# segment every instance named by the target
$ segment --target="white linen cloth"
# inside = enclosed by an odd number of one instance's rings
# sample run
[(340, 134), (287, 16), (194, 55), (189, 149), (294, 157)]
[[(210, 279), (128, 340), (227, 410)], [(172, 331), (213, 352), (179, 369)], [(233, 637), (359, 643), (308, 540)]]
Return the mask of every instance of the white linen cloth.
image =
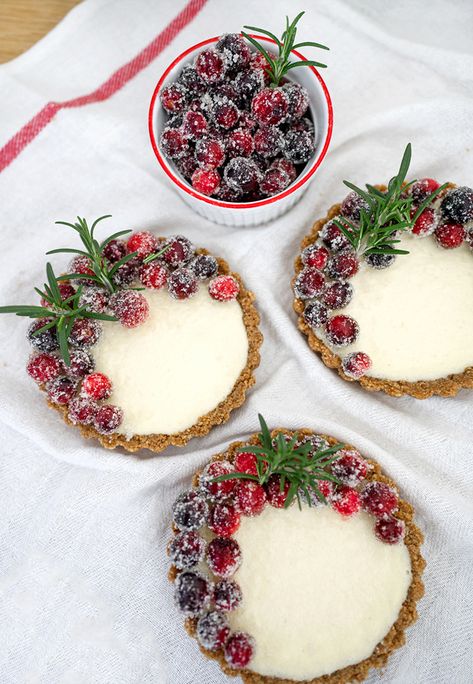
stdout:
[[(207, 223), (181, 202), (155, 161), (147, 135), (147, 107), (155, 84), (164, 68), (187, 47), (210, 36), (239, 29), (248, 22), (280, 33), (286, 11), (295, 16), (304, 3), (266, 0), (250, 3), (211, 0), (156, 59), (109, 100), (60, 112), (0, 175), (1, 236), (0, 304), (35, 302), (32, 286), (43, 283), (46, 250), (73, 243), (74, 235), (53, 221), (113, 213), (113, 229), (155, 229), (163, 234), (182, 233), (228, 259), (256, 294), (265, 338), (256, 385), (245, 404), (227, 423), (182, 449), (171, 449), (158, 456), (106, 451), (66, 426), (46, 404), (24, 369), (28, 350), (23, 319), (0, 316), (1, 382), (0, 579), (0, 682), (6, 684), (221, 684), (228, 680), (216, 664), (200, 656), (196, 643), (187, 637), (173, 602), (166, 555), (172, 501), (190, 482), (191, 473), (231, 441), (257, 430), (257, 411), (263, 412), (270, 426), (311, 427), (350, 442), (380, 462), (416, 508), (417, 522), (425, 533), (426, 593), (405, 647), (392, 656), (384, 676), (372, 673), (368, 681), (396, 684), (468, 684), (472, 682), (473, 509), (473, 392), (423, 401), (368, 393), (343, 381), (314, 355), (296, 328), (289, 282), (301, 238), (327, 207), (345, 195), (341, 180), (383, 182), (396, 171), (406, 142), (413, 142), (412, 174), (473, 185), (473, 100), (472, 7), (470, 2), (346, 2), (335, 0), (306, 3), (299, 36), (328, 44), (326, 79), (334, 101), (335, 129), (330, 151), (304, 199), (288, 214), (270, 225), (238, 230)], [(89, 0), (75, 8), (59, 26), (27, 53), (0, 67), (0, 146), (50, 101), (62, 101), (91, 92), (142, 49), (184, 6), (183, 0)], [(59, 271), (65, 260), (57, 254), (52, 261)]]

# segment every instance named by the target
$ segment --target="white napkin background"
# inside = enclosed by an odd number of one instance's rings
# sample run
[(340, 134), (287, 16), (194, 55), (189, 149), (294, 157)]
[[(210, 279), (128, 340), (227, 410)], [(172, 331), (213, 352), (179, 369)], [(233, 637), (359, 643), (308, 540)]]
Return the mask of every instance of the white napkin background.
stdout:
[[(473, 59), (471, 37), (473, 8), (470, 2), (382, 2), (327, 0), (311, 3), (266, 0), (250, 3), (211, 0), (155, 61), (109, 100), (60, 113), (0, 176), (1, 235), (0, 304), (34, 302), (32, 286), (43, 282), (46, 249), (74, 243), (74, 235), (53, 221), (113, 213), (113, 229), (154, 229), (162, 234), (182, 233), (230, 261), (256, 293), (265, 338), (257, 382), (244, 407), (207, 437), (161, 455), (108, 452), (66, 426), (47, 406), (23, 368), (29, 351), (22, 319), (0, 316), (1, 382), (0, 579), (0, 681), (5, 684), (223, 684), (228, 680), (215, 663), (201, 657), (195, 642), (187, 637), (173, 603), (165, 550), (169, 535), (170, 507), (177, 494), (189, 485), (191, 474), (217, 451), (257, 429), (257, 411), (262, 412), (270, 425), (309, 426), (350, 442), (382, 464), (417, 510), (417, 521), (425, 533), (426, 595), (419, 605), (420, 619), (408, 633), (407, 645), (391, 657), (384, 677), (374, 672), (368, 681), (398, 684), (471, 684), (473, 678), (471, 654), (473, 569), (472, 392), (462, 392), (455, 398), (421, 401), (370, 394), (337, 378), (310, 350), (295, 325), (289, 281), (300, 241), (316, 217), (345, 195), (341, 180), (383, 182), (396, 171), (406, 142), (413, 142), (412, 174), (473, 185)], [(147, 135), (147, 110), (152, 91), (163, 69), (185, 48), (205, 38), (253, 23), (280, 33), (286, 11), (292, 15), (307, 8), (299, 36), (331, 45), (325, 77), (334, 101), (335, 125), (331, 149), (306, 196), (290, 213), (271, 224), (249, 229), (232, 229), (206, 222), (181, 202), (156, 163)], [(60, 25), (30, 51), (0, 68), (0, 146), (49, 101), (61, 101), (91, 92), (156, 36), (184, 6), (183, 0), (89, 0), (75, 8)], [(66, 261), (58, 254), (52, 261), (59, 271)]]

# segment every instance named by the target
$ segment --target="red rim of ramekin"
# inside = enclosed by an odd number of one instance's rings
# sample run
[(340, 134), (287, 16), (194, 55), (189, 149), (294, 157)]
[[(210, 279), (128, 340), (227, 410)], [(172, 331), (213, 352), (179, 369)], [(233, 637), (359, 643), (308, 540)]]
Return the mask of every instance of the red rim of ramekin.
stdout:
[[(156, 85), (151, 99), (148, 116), (148, 126), (152, 147), (160, 165), (169, 178), (177, 185), (188, 194), (197, 199), (218, 207), (236, 209), (259, 207), (270, 204), (286, 197), (298, 189), (311, 178), (322, 162), (327, 152), (331, 140), (333, 125), (333, 108), (329, 92), (325, 83), (318, 71), (312, 65), (308, 66), (320, 83), (327, 104), (328, 118), (327, 132), (324, 144), (314, 164), (306, 175), (301, 174), (301, 177), (281, 193), (265, 199), (253, 202), (227, 202), (208, 197), (197, 192), (189, 185), (181, 181), (170, 169), (162, 156), (154, 134), (153, 117), (156, 100), (163, 83), (174, 67), (188, 55), (197, 49), (219, 40), (220, 36), (210, 38), (190, 47), (173, 60), (164, 72)], [(264, 36), (249, 34), (260, 40), (275, 44), (273, 40)], [(307, 61), (307, 58), (296, 50), (290, 52), (297, 56), (299, 60)]]

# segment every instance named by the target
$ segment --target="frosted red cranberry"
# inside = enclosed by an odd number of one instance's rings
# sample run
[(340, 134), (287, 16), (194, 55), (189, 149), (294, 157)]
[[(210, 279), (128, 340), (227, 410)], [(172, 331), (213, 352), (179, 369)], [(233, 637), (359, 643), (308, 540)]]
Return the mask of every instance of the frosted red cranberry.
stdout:
[(248, 129), (251, 133), (256, 129), (257, 123), (251, 113), (243, 109), (240, 113), (240, 118), (239, 123), (241, 128)]
[(100, 407), (94, 417), (94, 427), (100, 434), (104, 434), (106, 435), (115, 432), (122, 422), (123, 418), (123, 411), (119, 407), (109, 404)]
[(178, 83), (183, 85), (187, 92), (191, 94), (191, 96), (197, 96), (202, 94), (206, 91), (206, 86), (198, 74), (194, 67), (187, 63), (183, 68), (178, 78)]
[[(437, 226), (437, 221), (435, 213), (433, 209), (427, 208), (421, 213), (415, 222), (412, 228), (412, 234), (422, 237), (429, 235), (434, 232), (434, 231)], [(414, 210), (411, 214), (414, 215)]]
[(109, 299), (109, 295), (103, 288), (97, 287), (90, 287), (83, 289), (79, 298), (79, 307), (85, 307), (87, 311), (98, 313), (102, 313), (106, 311)]
[(216, 45), (216, 50), (223, 55), (228, 69), (233, 70), (240, 70), (249, 65), (252, 53), (248, 45), (240, 34), (231, 33), (221, 36)]
[(310, 453), (313, 454), (328, 449), (330, 445), (326, 439), (322, 435), (316, 434), (312, 434), (308, 436), (304, 436), (301, 441), (302, 444), (310, 443), (312, 448), (310, 449)]
[(179, 574), (176, 579), (175, 586), (175, 601), (178, 608), (184, 615), (191, 617), (196, 617), (206, 609), (210, 605), (211, 590), (211, 586), (209, 582), (199, 574), (190, 571), (186, 571)]
[(354, 190), (346, 196), (341, 205), (340, 214), (351, 221), (358, 222), (361, 217), (361, 211), (369, 212), (370, 208), (369, 204), (359, 195)]
[(336, 453), (338, 457), (331, 465), (331, 473), (344, 485), (351, 487), (355, 487), (359, 484), (366, 478), (369, 468), (368, 464), (355, 449), (343, 449)]
[(84, 397), (75, 397), (70, 402), (68, 406), (68, 419), (74, 424), (92, 425), (99, 407), (96, 402), (91, 399)]
[(230, 628), (226, 619), (223, 614), (217, 611), (210, 611), (200, 617), (197, 623), (196, 630), (197, 639), (203, 647), (211, 651), (217, 651), (223, 647), (230, 634)]
[(253, 115), (261, 126), (266, 126), (277, 125), (283, 122), (287, 114), (288, 108), (288, 99), (286, 94), (282, 88), (265, 88), (254, 96), (251, 105), (251, 110)]
[(208, 525), (212, 532), (222, 537), (228, 537), (234, 534), (239, 527), (240, 523), (240, 514), (234, 506), (223, 502), (215, 505), (210, 512)]
[(236, 471), (250, 474), (254, 475), (258, 475), (257, 464), (257, 459), (255, 455), (251, 453), (244, 452), (240, 452), (235, 456), (234, 465)]
[(256, 152), (265, 158), (275, 157), (281, 150), (283, 142), (283, 136), (279, 128), (275, 126), (269, 126), (267, 127), (262, 127), (257, 130), (254, 137), (254, 143)]
[(235, 191), (232, 187), (231, 189), (225, 181), (222, 181), (216, 196), (222, 201), (231, 202), (235, 202), (241, 199), (242, 192)]
[(224, 73), (224, 62), (222, 56), (216, 51), (211, 49), (207, 49), (198, 54), (195, 61), (195, 68), (197, 73), (204, 82), (210, 84), (222, 80)]
[(260, 188), (263, 194), (271, 196), (283, 191), (290, 184), (290, 180), (287, 174), (281, 169), (275, 168), (271, 168), (266, 171), (262, 180), (260, 183)]
[(53, 319), (41, 318), (32, 322), (28, 328), (27, 337), (30, 343), (35, 350), (42, 352), (51, 352), (56, 350), (59, 348), (59, 344), (56, 333), (56, 327), (54, 326), (38, 333), (37, 331), (49, 323)]
[(76, 389), (76, 383), (66, 377), (58, 377), (47, 383), (47, 390), (48, 398), (54, 403), (60, 405), (67, 405), (75, 395)]
[(168, 240), (165, 245), (165, 250), (162, 255), (161, 258), (167, 265), (173, 268), (183, 265), (192, 257), (193, 251), (192, 243), (185, 237), (181, 235), (177, 235)]
[(392, 265), (396, 259), (396, 254), (379, 254), (373, 253), (365, 256), (365, 262), (373, 268), (380, 270), (388, 267)]
[(382, 542), (390, 544), (395, 544), (399, 542), (403, 539), (405, 531), (405, 525), (403, 521), (391, 516), (383, 516), (376, 521), (375, 528), (375, 534)]
[(169, 275), (167, 282), (168, 291), (173, 298), (180, 300), (187, 299), (196, 293), (198, 288), (198, 282), (193, 272), (188, 268), (180, 267)]
[(191, 268), (194, 273), (199, 280), (204, 280), (212, 277), (216, 275), (218, 271), (218, 262), (216, 258), (210, 255), (202, 254), (197, 256), (191, 264)]
[(79, 379), (90, 373), (94, 370), (95, 364), (94, 360), (91, 354), (84, 349), (75, 349), (70, 351), (70, 364), (66, 368), (67, 375), (74, 379)]
[(223, 537), (215, 537), (208, 545), (206, 554), (206, 558), (209, 568), (217, 577), (228, 578), (234, 574), (241, 564), (241, 551), (239, 546), (235, 539)]
[(147, 300), (141, 293), (134, 290), (122, 290), (112, 295), (110, 299), (110, 307), (113, 313), (119, 320), (122, 325), (127, 328), (134, 328), (145, 322), (149, 314), (149, 306)]
[(81, 348), (93, 346), (98, 340), (101, 334), (102, 329), (100, 323), (94, 319), (85, 318), (81, 319), (76, 319), (69, 334), (68, 341), (72, 346)]
[(181, 129), (175, 128), (165, 128), (160, 139), (160, 144), (164, 154), (167, 157), (174, 160), (178, 160), (184, 157), (189, 152), (189, 146), (188, 139), (184, 134)]
[(328, 480), (319, 480), (317, 484), (319, 492), (322, 494), (326, 501), (330, 501), (334, 493), (334, 487), (332, 482)]
[(473, 189), (466, 187), (459, 187), (449, 191), (443, 200), (441, 206), (442, 215), (446, 218), (446, 223), (465, 223), (473, 220)]
[(215, 501), (224, 499), (231, 495), (236, 485), (236, 480), (231, 478), (219, 481), (215, 481), (217, 477), (230, 474), (234, 472), (234, 467), (227, 461), (221, 460), (209, 463), (204, 470), (200, 477), (200, 485), (202, 489), (211, 500)]
[(182, 175), (188, 180), (192, 177), (192, 175), (199, 165), (194, 155), (194, 150), (192, 153), (188, 153), (181, 159), (176, 162), (177, 167)]
[(191, 180), (192, 186), (199, 192), (204, 195), (209, 196), (214, 194), (218, 191), (220, 184), (220, 175), (214, 168), (198, 168), (193, 174)]
[(314, 136), (315, 129), (313, 121), (307, 117), (304, 117), (291, 123), (291, 130), (298, 131), (304, 131), (309, 133)]
[[(85, 276), (90, 275), (94, 275), (94, 271), (91, 267), (91, 262), (89, 258), (85, 256), (81, 255), (76, 255), (71, 261), (69, 265), (69, 273), (81, 274)], [(79, 284), (89, 284), (93, 282), (85, 277), (84, 278), (75, 280)]]
[(313, 267), (322, 270), (326, 267), (329, 257), (329, 252), (325, 247), (315, 244), (311, 244), (302, 251), (301, 255), (301, 259), (304, 266)]
[(301, 299), (310, 299), (322, 293), (325, 283), (325, 277), (321, 272), (314, 268), (306, 267), (299, 274), (296, 279), (294, 287), (294, 291), (297, 297)]
[(283, 86), (283, 88), (288, 100), (288, 105), (287, 120), (291, 121), (299, 119), (304, 115), (309, 105), (309, 96), (307, 91), (304, 87), (297, 83), (288, 83)]
[(439, 226), (435, 231), (435, 236), (437, 241), (443, 248), (450, 249), (459, 247), (464, 241), (466, 234), (464, 227), (461, 224), (447, 223)]
[(253, 152), (255, 147), (253, 138), (250, 131), (248, 129), (238, 128), (229, 133), (226, 139), (226, 151), (229, 158), (237, 156), (249, 157)]
[(309, 133), (305, 131), (290, 130), (286, 134), (284, 138), (282, 150), (284, 157), (295, 164), (301, 164), (305, 163), (310, 159), (314, 152), (315, 148), (313, 136)]
[(362, 506), (365, 511), (377, 517), (393, 513), (398, 507), (398, 497), (396, 492), (393, 488), (382, 482), (375, 481), (366, 484), (361, 493)]
[(248, 70), (239, 73), (235, 79), (234, 83), (244, 102), (249, 104), (258, 91), (259, 91), (265, 86), (265, 77), (262, 69), (256, 69), (254, 70)]
[(249, 193), (258, 189), (258, 184), (262, 177), (261, 172), (254, 160), (243, 157), (234, 157), (226, 166), (224, 172), (224, 178), (229, 187), (236, 191), (244, 194)]
[(158, 246), (158, 240), (155, 235), (148, 231), (140, 231), (132, 234), (126, 243), (128, 253), (137, 252), (138, 257), (144, 258), (155, 252)]
[[(265, 83), (269, 83), (270, 78), (268, 73), (269, 65), (263, 54), (258, 51), (252, 53), (250, 61), (250, 70), (262, 70), (264, 74), (265, 79)], [(269, 50), (268, 53), (271, 59), (276, 59), (277, 55)]]
[(351, 344), (357, 339), (359, 332), (359, 327), (356, 321), (352, 318), (348, 316), (340, 314), (330, 318), (326, 324), (326, 334), (330, 343), (336, 346), (343, 346)]
[(348, 486), (343, 485), (338, 487), (331, 499), (331, 504), (334, 509), (335, 510), (342, 515), (347, 517), (353, 515), (359, 511), (361, 507), (361, 501), (359, 493), (354, 489)]
[(285, 505), (290, 485), (287, 479), (284, 483), (284, 486), (280, 486), (282, 482), (279, 475), (271, 475), (266, 486), (266, 490), (268, 502), (273, 506), (277, 508), (283, 508)]
[(265, 490), (261, 485), (254, 481), (238, 479), (234, 495), (235, 505), (239, 512), (248, 516), (255, 516), (260, 514), (263, 510), (266, 504), (267, 498)]
[(139, 270), (142, 263), (142, 257), (136, 256), (119, 266), (117, 270), (112, 277), (112, 282), (119, 287), (124, 287), (133, 283), (137, 279)]
[(288, 176), (291, 182), (296, 179), (297, 173), (296, 169), (293, 163), (286, 159), (282, 158), (278, 158), (273, 161), (270, 168), (275, 168), (282, 169)]
[(417, 181), (411, 186), (410, 191), (414, 204), (419, 205), (423, 203), (432, 193), (440, 187), (439, 183), (435, 180), (430, 178), (425, 178)]
[(343, 358), (342, 367), (345, 374), (354, 379), (358, 379), (367, 373), (370, 369), (372, 365), (371, 359), (365, 352), (354, 352)]
[(204, 540), (199, 534), (194, 531), (186, 531), (175, 535), (169, 546), (169, 555), (172, 562), (177, 569), (183, 570), (192, 568), (202, 560), (204, 556), (206, 544)]
[(213, 101), (213, 105), (225, 104), (230, 102), (238, 105), (242, 99), (234, 85), (227, 81), (213, 86), (209, 92), (210, 97)]
[(323, 325), (327, 322), (328, 318), (328, 310), (326, 306), (319, 301), (315, 301), (307, 304), (304, 310), (304, 319), (309, 326), (314, 329), (319, 327)]
[(230, 301), (234, 299), (238, 296), (240, 289), (238, 281), (233, 276), (227, 275), (221, 275), (211, 280), (208, 287), (209, 293), (212, 299), (222, 302)]
[(237, 123), (239, 119), (239, 111), (235, 104), (231, 102), (225, 102), (221, 103), (215, 103), (213, 110), (213, 119), (217, 125), (226, 130), (233, 128)]
[(146, 287), (152, 289), (160, 289), (166, 284), (168, 276), (168, 270), (162, 265), (155, 261), (141, 265), (139, 273), (139, 278), (141, 283)]
[(354, 252), (344, 252), (334, 255), (329, 261), (327, 268), (327, 273), (333, 278), (339, 278), (344, 279), (351, 278), (358, 272), (359, 266), (358, 258)]
[(321, 300), (328, 309), (339, 309), (345, 307), (351, 301), (353, 294), (353, 288), (349, 283), (345, 282), (336, 281), (325, 287)]
[(207, 522), (209, 511), (208, 505), (204, 497), (196, 491), (192, 490), (183, 493), (177, 498), (173, 506), (173, 521), (177, 528), (182, 531), (195, 531), (203, 527)]
[(228, 612), (234, 610), (240, 606), (243, 597), (241, 589), (235, 580), (227, 580), (223, 579), (216, 583), (214, 587), (213, 598), (213, 603), (217, 609)]
[(110, 397), (112, 392), (112, 384), (108, 377), (102, 373), (96, 372), (85, 377), (82, 383), (82, 391), (88, 396), (96, 400), (106, 399)]
[(246, 667), (250, 662), (254, 654), (254, 640), (248, 634), (241, 632), (236, 632), (228, 639), (224, 650), (226, 662), (232, 667), (236, 669), (241, 669)]
[(170, 114), (181, 112), (185, 109), (187, 102), (187, 92), (185, 87), (179, 83), (172, 83), (160, 91), (160, 101), (163, 108)]
[(349, 247), (350, 243), (348, 239), (339, 228), (336, 224), (331, 221), (325, 224), (321, 232), (320, 236), (325, 246), (330, 250), (334, 252), (339, 252)]
[(207, 130), (207, 120), (201, 112), (187, 111), (183, 118), (182, 129), (183, 135), (189, 139), (196, 140), (203, 137)]
[(29, 360), (26, 369), (29, 376), (35, 380), (39, 384), (46, 383), (58, 377), (62, 371), (62, 365), (59, 358), (56, 357), (49, 353), (41, 353), (33, 356)]
[[(57, 284), (59, 291), (62, 302), (72, 297), (76, 294), (75, 288), (71, 285), (69, 281), (58, 281)], [(40, 302), (42, 307), (49, 308), (51, 305), (46, 299), (42, 298)]]

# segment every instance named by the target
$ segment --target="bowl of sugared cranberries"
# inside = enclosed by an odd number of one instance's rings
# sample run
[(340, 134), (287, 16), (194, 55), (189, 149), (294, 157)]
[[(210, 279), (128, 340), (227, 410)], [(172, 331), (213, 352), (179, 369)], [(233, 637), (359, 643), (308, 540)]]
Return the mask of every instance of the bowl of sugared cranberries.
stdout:
[[(266, 222), (283, 214), (299, 200), (325, 157), (331, 139), (333, 116), (329, 92), (318, 70), (296, 50), (286, 50), (286, 67), (293, 62), (309, 62), (304, 68), (287, 68), (278, 85), (270, 81), (269, 66), (263, 55), (241, 34), (227, 34), (222, 36), (210, 38), (191, 47), (178, 56), (163, 73), (154, 90), (149, 111), (149, 132), (153, 149), (160, 165), (184, 201), (199, 214), (212, 221), (229, 226), (251, 226)], [(276, 43), (267, 37), (250, 35), (275, 56)]]

